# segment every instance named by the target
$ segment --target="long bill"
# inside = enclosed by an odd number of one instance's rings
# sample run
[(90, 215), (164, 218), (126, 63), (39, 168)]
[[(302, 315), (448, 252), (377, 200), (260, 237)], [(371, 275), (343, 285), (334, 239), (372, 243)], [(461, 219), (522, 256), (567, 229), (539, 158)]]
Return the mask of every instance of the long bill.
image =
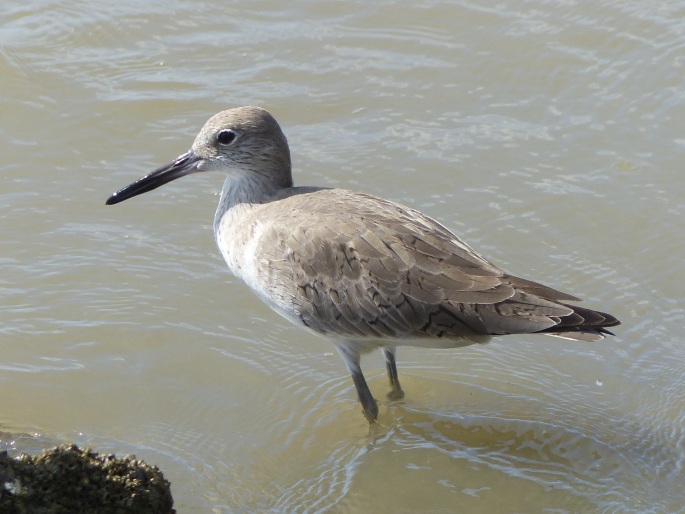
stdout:
[(203, 161), (191, 150), (179, 156), (179, 157), (171, 163), (158, 168), (142, 178), (114, 193), (106, 200), (106, 205), (113, 205), (133, 197), (155, 189), (169, 182), (190, 174), (201, 171), (197, 166)]

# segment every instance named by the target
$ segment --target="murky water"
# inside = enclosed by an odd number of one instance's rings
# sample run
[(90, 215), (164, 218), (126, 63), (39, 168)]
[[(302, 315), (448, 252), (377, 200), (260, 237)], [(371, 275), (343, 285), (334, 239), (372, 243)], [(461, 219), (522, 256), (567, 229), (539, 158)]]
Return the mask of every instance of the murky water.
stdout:
[[(133, 453), (159, 466), (171, 481), (178, 512), (685, 512), (683, 457), (685, 397), (684, 289), (685, 143), (685, 2), (548, 1), (392, 3), (302, 1), (297, 3), (10, 1), (0, 6), (0, 137), (2, 185), (0, 196), (0, 442), (18, 453), (70, 440), (120, 454)], [(437, 218), (504, 269), (563, 289), (622, 319), (616, 337), (592, 345), (539, 336), (511, 336), (482, 347), (451, 350), (402, 349), (397, 358), (407, 397), (400, 403), (382, 402), (379, 426), (369, 431), (342, 363), (329, 344), (281, 320), (228, 274), (213, 241), (211, 222), (223, 177), (196, 175), (116, 207), (104, 207), (108, 194), (185, 151), (206, 119), (220, 109), (247, 104), (260, 104), (277, 116), (290, 140), (297, 183), (354, 188), (415, 206)], [(372, 391), (381, 400), (387, 388), (382, 357), (372, 354), (363, 363)]]

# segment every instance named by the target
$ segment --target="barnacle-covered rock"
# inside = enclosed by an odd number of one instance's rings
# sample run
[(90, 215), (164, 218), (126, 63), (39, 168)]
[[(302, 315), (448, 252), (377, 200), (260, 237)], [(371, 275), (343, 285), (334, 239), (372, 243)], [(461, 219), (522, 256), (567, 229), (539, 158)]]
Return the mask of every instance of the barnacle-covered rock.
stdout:
[(131, 456), (122, 458), (97, 453), (89, 449), (82, 449), (74, 445), (63, 445), (46, 451), (37, 456), (22, 454), (16, 459), (9, 457), (6, 452), (0, 452), (0, 514), (37, 514), (97, 513), (102, 514), (175, 514), (169, 483), (159, 469)]

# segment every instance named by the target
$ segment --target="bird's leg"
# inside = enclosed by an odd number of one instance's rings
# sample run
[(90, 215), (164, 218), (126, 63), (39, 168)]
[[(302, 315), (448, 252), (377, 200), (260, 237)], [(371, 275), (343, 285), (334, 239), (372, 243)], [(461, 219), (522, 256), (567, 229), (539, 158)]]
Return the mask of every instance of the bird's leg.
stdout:
[(382, 350), (385, 360), (390, 384), (392, 389), (387, 395), (388, 399), (393, 400), (399, 400), (403, 398), (405, 394), (400, 385), (397, 371), (395, 355), (395, 347), (383, 347)]
[(378, 406), (371, 393), (360, 367), (360, 352), (343, 343), (336, 345), (340, 354), (345, 362), (346, 366), (351, 374), (358, 396), (360, 402), (362, 406), (363, 412), (370, 424), (375, 423), (378, 415)]
[(363, 413), (369, 422), (370, 424), (375, 423), (378, 416), (378, 406), (369, 389), (361, 370), (359, 370), (355, 373), (352, 373), (352, 378), (358, 393), (359, 400), (362, 405)]

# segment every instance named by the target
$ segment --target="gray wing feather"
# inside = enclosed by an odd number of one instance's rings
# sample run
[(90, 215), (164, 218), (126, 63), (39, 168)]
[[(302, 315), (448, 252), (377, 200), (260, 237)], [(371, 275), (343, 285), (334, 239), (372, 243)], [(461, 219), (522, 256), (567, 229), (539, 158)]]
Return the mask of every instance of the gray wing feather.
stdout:
[(506, 274), (479, 255), (443, 226), (417, 211), (368, 195), (341, 190), (305, 190), (260, 206), (270, 211), (254, 218), (269, 221), (258, 247), (258, 273), (266, 285), (280, 292), (268, 292), (279, 302), (281, 308), (296, 315), (304, 324), (321, 333), (349, 338), (385, 336), (394, 337), (441, 337), (456, 338), (479, 334), (496, 334), (536, 332), (554, 327), (560, 319), (573, 313), (573, 309), (557, 302), (576, 298), (543, 285)]

